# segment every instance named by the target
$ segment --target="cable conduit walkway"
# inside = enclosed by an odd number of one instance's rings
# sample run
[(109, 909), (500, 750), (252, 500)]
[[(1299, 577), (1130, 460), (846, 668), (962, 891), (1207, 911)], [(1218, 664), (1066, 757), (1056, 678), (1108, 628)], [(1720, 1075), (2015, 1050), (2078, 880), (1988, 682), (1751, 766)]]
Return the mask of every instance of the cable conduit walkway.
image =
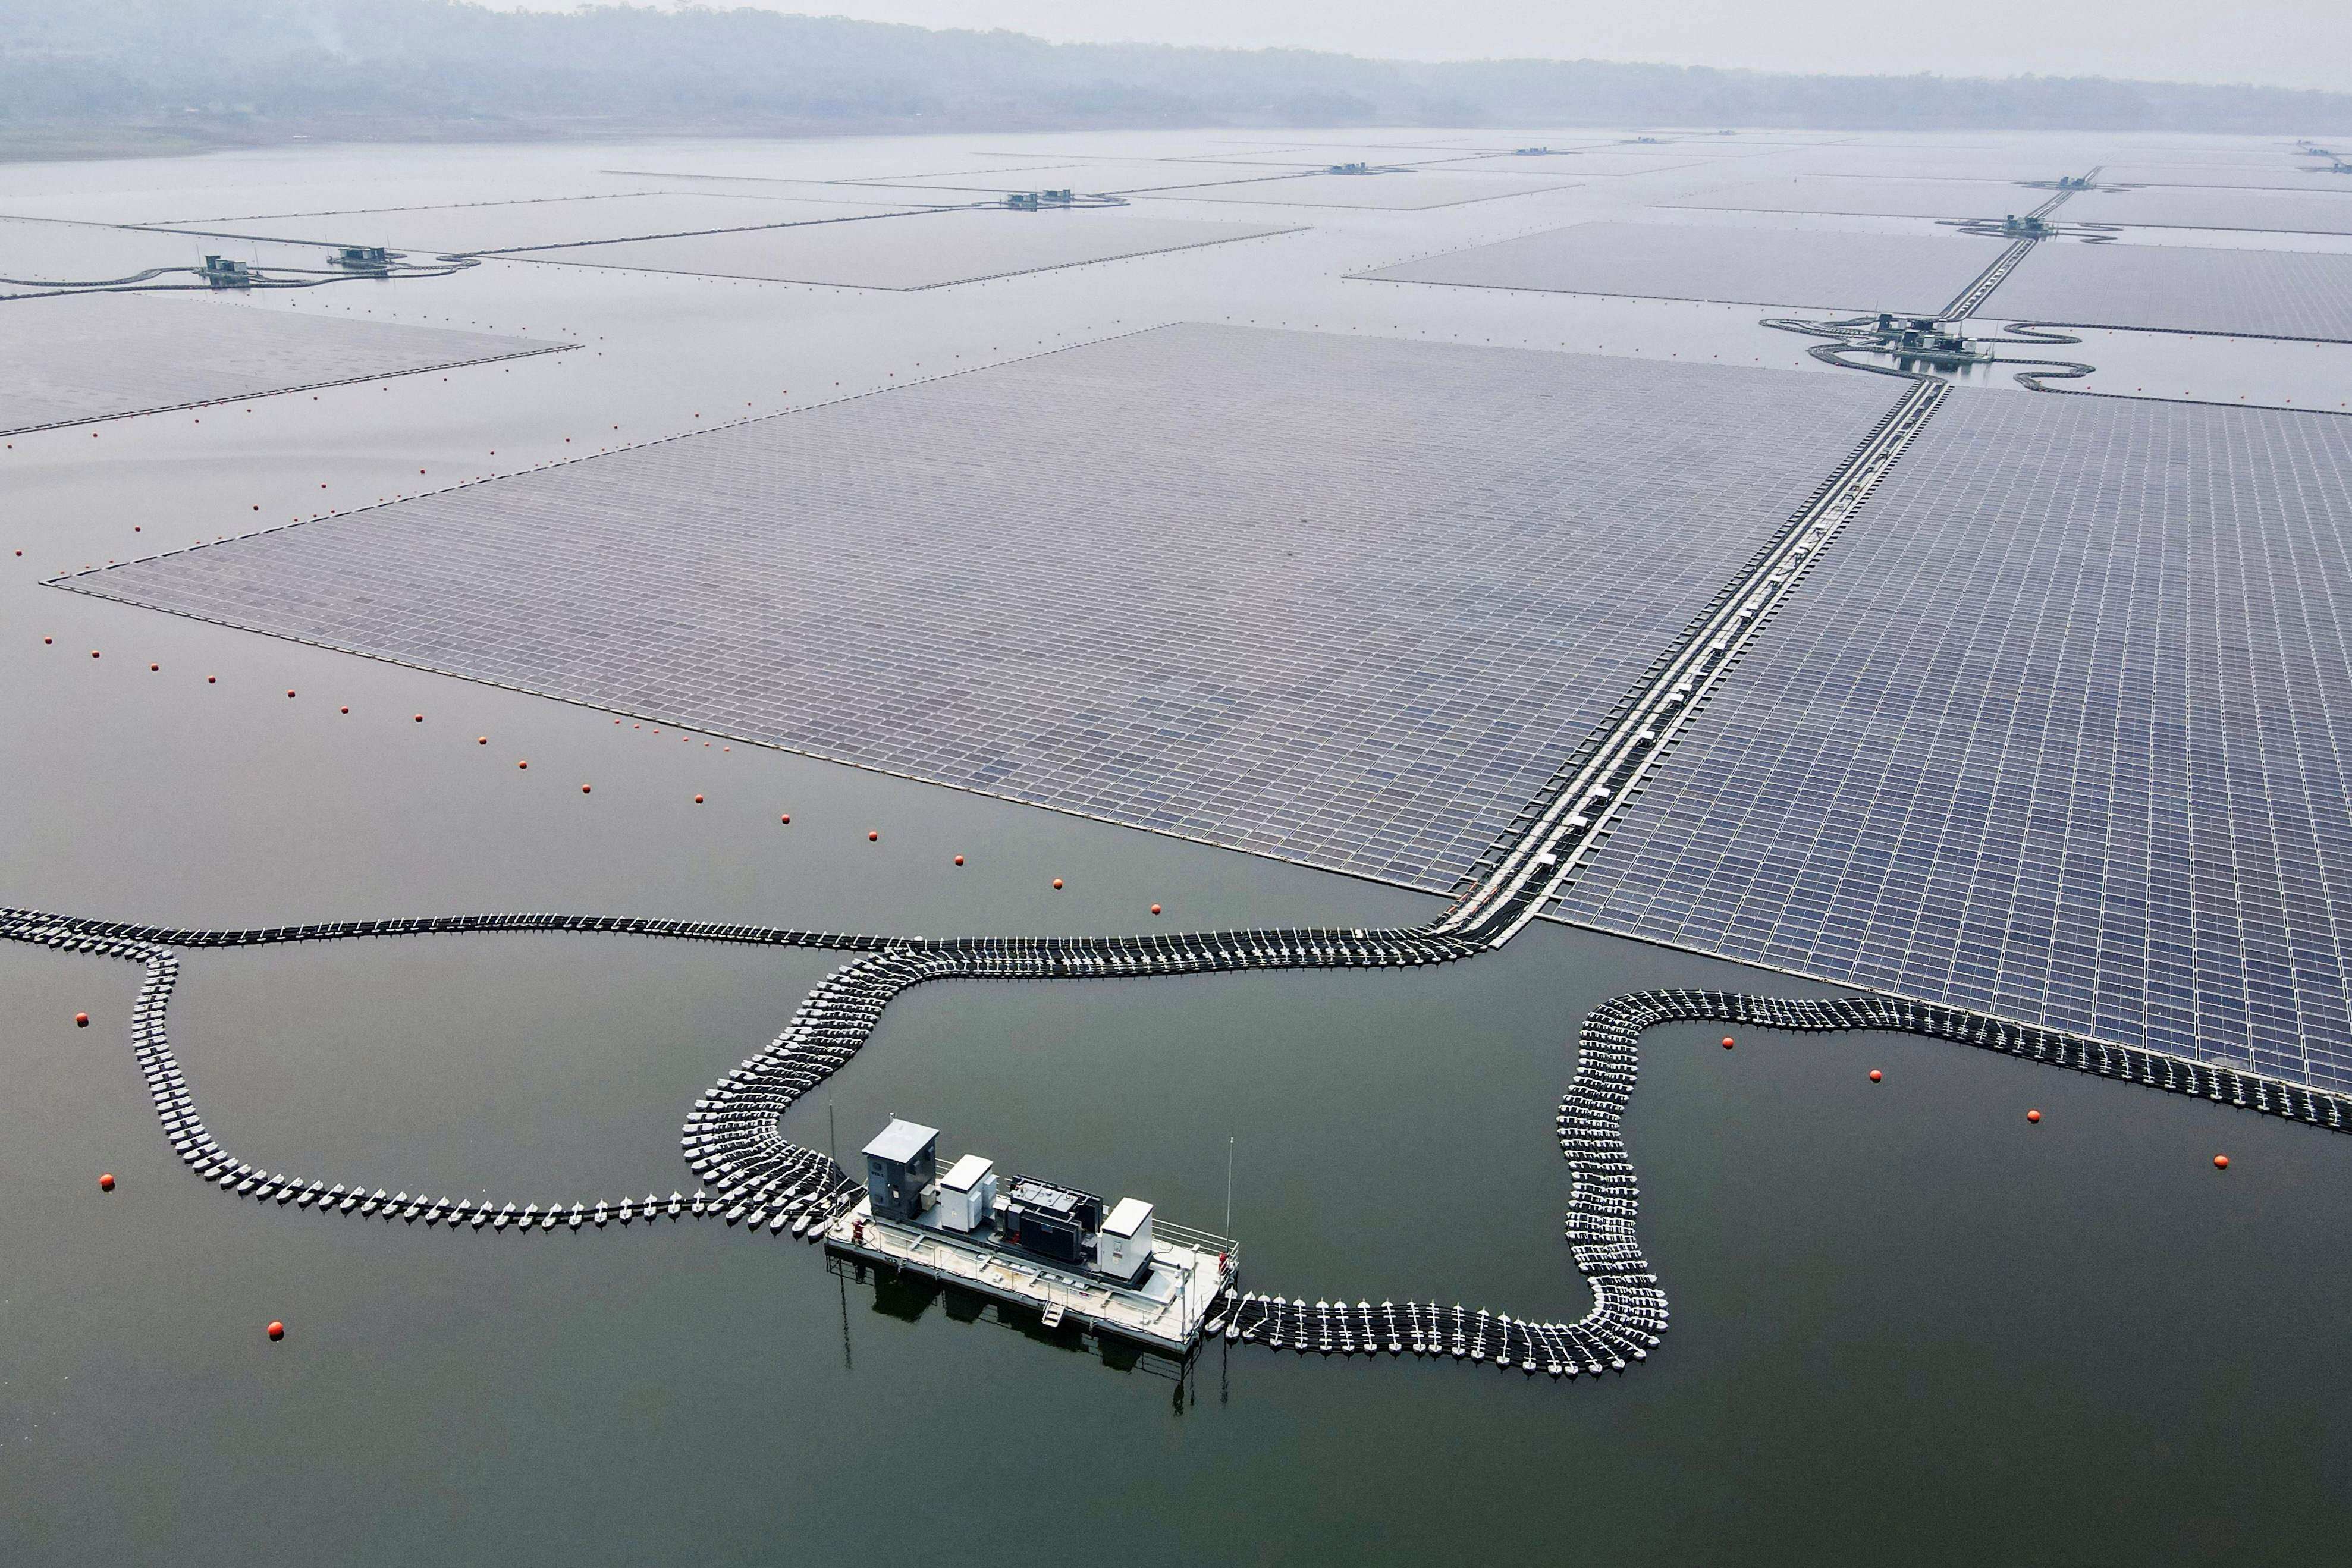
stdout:
[[(132, 1013), (131, 1044), (167, 1139), (197, 1176), (236, 1196), (327, 1212), (514, 1234), (690, 1216), (812, 1237), (863, 1191), (828, 1157), (781, 1136), (782, 1113), (856, 1056), (891, 999), (915, 983), (947, 978), (1061, 979), (1309, 967), (1396, 967), (1475, 956), (1482, 945), (1423, 930), (1274, 929), (1160, 936), (929, 941), (656, 919), (549, 914), (480, 915), (210, 931), (128, 925), (12, 909), (0, 912), (0, 938), (142, 963), (145, 977)], [(693, 1195), (526, 1204), (441, 1198), (272, 1173), (237, 1159), (206, 1130), (166, 1038), (165, 1017), (180, 962), (175, 949), (498, 930), (589, 932), (858, 951), (861, 956), (821, 981), (770, 1048), (725, 1075), (687, 1117), (681, 1150), (703, 1184)], [(1637, 1237), (1639, 1187), (1620, 1125), (1638, 1077), (1638, 1038), (1658, 1023), (1706, 1020), (1801, 1030), (1873, 1030), (1916, 1033), (2341, 1131), (2352, 1130), (2352, 1097), (1960, 1009), (1891, 998), (1801, 999), (1680, 988), (1632, 994), (1608, 1001), (1585, 1019), (1555, 1129), (1572, 1175), (1565, 1231), (1572, 1260), (1593, 1291), (1593, 1309), (1571, 1323), (1429, 1302), (1316, 1302), (1251, 1291), (1213, 1312), (1210, 1329), (1231, 1340), (1305, 1352), (1431, 1354), (1564, 1376), (1621, 1370), (1659, 1345), (1671, 1312)]]

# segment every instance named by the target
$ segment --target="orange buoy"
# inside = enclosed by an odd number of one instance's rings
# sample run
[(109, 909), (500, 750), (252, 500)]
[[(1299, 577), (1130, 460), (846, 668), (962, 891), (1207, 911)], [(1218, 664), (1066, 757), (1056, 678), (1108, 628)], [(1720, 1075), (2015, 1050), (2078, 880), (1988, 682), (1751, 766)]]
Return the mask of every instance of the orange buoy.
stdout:
[(90, 1022), (89, 1016), (85, 1012), (78, 1012), (73, 1019), (77, 1028), (87, 1028)]
[(704, 802), (704, 796), (698, 794), (693, 797), (694, 803), (700, 804)]
[(1156, 916), (1161, 914), (1161, 905), (1154, 904), (1150, 906), (1150, 913)]
[(100, 652), (97, 650), (92, 650), (90, 656), (95, 660), (100, 657)]
[(878, 841), (879, 836), (878, 831), (869, 831), (868, 838), (870, 841)]
[(1727, 1051), (1734, 1049), (1736, 1042), (1734, 1037), (1727, 1036), (1722, 1039), (1722, 1048)]
[(529, 765), (527, 759), (519, 759), (518, 764), (519, 769), (527, 770)]
[(789, 825), (791, 821), (791, 817), (789, 813), (784, 813), (780, 815), (780, 824)]
[(1869, 1080), (1874, 1082), (1878, 1082), (1882, 1081), (1882, 1071), (1873, 1069), (1869, 1073)]
[(216, 676), (208, 675), (206, 678), (207, 684), (216, 684)]
[(1056, 878), (1052, 880), (1052, 887), (1056, 890), (1062, 889), (1064, 885), (1063, 879)]
[(297, 694), (294, 689), (288, 689), (286, 695), (288, 698), (291, 699), (296, 697)]
[(348, 715), (350, 711), (350, 707), (347, 705), (339, 706), (339, 712), (343, 715)]
[(965, 858), (962, 854), (958, 854), (953, 857), (953, 863), (960, 867), (965, 864)]
[(273, 1342), (280, 1341), (284, 1338), (286, 1331), (285, 1325), (281, 1321), (272, 1320), (267, 1326), (268, 1337)]
[(590, 784), (583, 783), (581, 788), (583, 795), (590, 794), (592, 791)]
[(424, 722), (425, 716), (422, 713), (414, 715), (414, 722), (420, 723)]
[(2225, 1170), (2229, 1168), (2230, 1161), (2226, 1155), (2216, 1155), (2213, 1158), (2213, 1166), (2219, 1170)]
[(2038, 1124), (2042, 1118), (2042, 1113), (2037, 1109), (2030, 1109), (2027, 1113), (2027, 1120), (2032, 1124)]
[(478, 745), (483, 746), (487, 746), (487, 736), (478, 736)]
[(99, 1184), (102, 1191), (111, 1192), (116, 1185), (116, 1179), (111, 1173), (102, 1173), (99, 1179)]
[(160, 663), (151, 663), (151, 672), (156, 672), (160, 671)]

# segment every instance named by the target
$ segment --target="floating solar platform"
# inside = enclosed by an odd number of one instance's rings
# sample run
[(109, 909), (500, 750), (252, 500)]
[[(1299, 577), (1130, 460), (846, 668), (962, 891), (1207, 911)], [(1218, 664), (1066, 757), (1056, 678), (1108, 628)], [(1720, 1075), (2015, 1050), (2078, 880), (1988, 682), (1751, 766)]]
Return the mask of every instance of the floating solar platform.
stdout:
[(1294, 232), (1296, 226), (1207, 222), (1145, 214), (1130, 207), (1094, 207), (1020, 212), (1002, 208), (950, 210), (853, 223), (713, 234), (512, 253), (513, 259), (665, 272), (893, 290), (919, 290), (989, 278), (1208, 246)]
[(1451, 885), (1677, 631), (1885, 413), (1895, 390), (1874, 379), (1214, 326), (1170, 327), (64, 580), (74, 590), (386, 658), (1057, 809), (1434, 890)]
[(1752, 180), (1678, 198), (1660, 205), (1673, 208), (1961, 219), (1994, 218), (2028, 212), (2052, 198), (2055, 192), (2008, 182), (1988, 180), (1895, 179), (1806, 175)]
[(1552, 176), (1614, 178), (1695, 168), (1711, 160), (1702, 156), (1706, 149), (1688, 149), (1647, 155), (1604, 148), (1582, 151), (1563, 148), (1544, 154), (1520, 155), (1507, 152), (1482, 157), (1474, 162), (1449, 162), (1440, 166), (1454, 172), (1503, 173), (1528, 172)]
[(2002, 283), (1977, 314), (1993, 319), (2186, 332), (2352, 341), (2352, 254), (2139, 245), (2044, 242)]
[(207, 251), (262, 266), (325, 270), (330, 254), (322, 248), (210, 240), (193, 235), (160, 234), (140, 229), (68, 221), (0, 217), (0, 297), (41, 292), (62, 286), (119, 281), (129, 285), (154, 269), (173, 269), (150, 283), (203, 285), (178, 270), (198, 267)]
[(2112, 161), (2112, 148), (2086, 144), (2074, 149), (2042, 143), (2026, 154), (2000, 148), (1964, 151), (1948, 149), (1881, 148), (1850, 145), (1796, 151), (1775, 160), (1775, 168), (1815, 177), (2009, 183), (2054, 180), (2062, 176), (2084, 174)]
[(1708, 709), (1559, 909), (1611, 929), (2320, 1084), (2352, 1089), (2352, 421), (2320, 414), (1955, 391)]
[(901, 212), (929, 204), (910, 192), (904, 202), (875, 192), (784, 196), (664, 192), (358, 211), (208, 219), (172, 225), (171, 232), (332, 244), (383, 245), (395, 249), (442, 254), (492, 254), (522, 248), (795, 224), (813, 224)]
[(2331, 173), (2324, 162), (2315, 165), (2306, 158), (2251, 166), (2189, 163), (2117, 163), (2101, 169), (2099, 183), (2165, 186), (2247, 188), (2300, 192), (2352, 193), (2352, 175)]
[(552, 351), (557, 348), (508, 336), (304, 315), (225, 296), (99, 293), (0, 301), (0, 434), (35, 430)]
[(2352, 234), (2352, 177), (2342, 190), (2282, 191), (2153, 186), (2121, 192), (2086, 192), (2071, 198), (2060, 214), (2067, 222), (2321, 234)]
[[(1422, 145), (1373, 144), (1336, 147), (1324, 152), (1251, 155), (1253, 161), (1273, 165), (1283, 162), (1303, 172), (1317, 172), (1335, 162), (1362, 161), (1376, 167), (1404, 168), (1431, 172), (1486, 172), (1547, 177), (1597, 175), (1620, 176), (1697, 166), (1710, 149), (1664, 149), (1628, 151), (1607, 145), (1546, 144), (1550, 150), (1541, 154), (1517, 154), (1509, 145), (1448, 148)], [(1221, 161), (1234, 164), (1244, 160), (1228, 156)]]
[(1377, 269), (1357, 277), (1399, 282), (1688, 299), (1770, 306), (1927, 312), (1939, 309), (2000, 255), (2001, 243), (1956, 235), (1891, 235), (1815, 229), (1688, 224), (1599, 223), (1550, 230)]
[(1082, 194), (1108, 194), (1211, 186), (1287, 175), (1291, 171), (1244, 168), (1207, 162), (1121, 160), (1050, 163), (965, 173), (941, 173), (887, 178), (857, 183), (852, 188), (872, 194), (901, 190), (934, 201), (969, 201), (1013, 193), (1067, 188)]
[(1331, 165), (1359, 161), (1381, 169), (1446, 168), (1473, 154), (1462, 149), (1399, 146), (1391, 143), (1336, 143), (1323, 146), (1296, 145), (1207, 153), (1198, 162), (1230, 166), (1288, 170), (1301, 174), (1326, 172)]
[(1363, 174), (1300, 173), (1297, 177), (1233, 183), (1195, 192), (1170, 192), (1153, 199), (1403, 211), (1418, 211), (1573, 188), (1576, 182), (1553, 175), (1517, 175), (1410, 169), (1391, 172)]

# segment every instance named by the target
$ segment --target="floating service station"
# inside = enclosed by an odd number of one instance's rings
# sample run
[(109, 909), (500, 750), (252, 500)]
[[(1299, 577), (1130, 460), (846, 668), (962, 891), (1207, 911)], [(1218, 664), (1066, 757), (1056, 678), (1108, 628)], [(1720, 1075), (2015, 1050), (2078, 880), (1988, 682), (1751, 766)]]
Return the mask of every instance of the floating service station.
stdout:
[(866, 1195), (828, 1227), (824, 1238), (829, 1250), (933, 1279), (1038, 1311), (1049, 1330), (1069, 1322), (1181, 1356), (1192, 1350), (1238, 1277), (1238, 1249), (1234, 1240), (1157, 1220), (1152, 1205), (1129, 1196), (1111, 1204), (1092, 1194), (1019, 1174), (1003, 1182), (991, 1159), (967, 1153), (940, 1175), (937, 1129), (896, 1117), (866, 1148)]

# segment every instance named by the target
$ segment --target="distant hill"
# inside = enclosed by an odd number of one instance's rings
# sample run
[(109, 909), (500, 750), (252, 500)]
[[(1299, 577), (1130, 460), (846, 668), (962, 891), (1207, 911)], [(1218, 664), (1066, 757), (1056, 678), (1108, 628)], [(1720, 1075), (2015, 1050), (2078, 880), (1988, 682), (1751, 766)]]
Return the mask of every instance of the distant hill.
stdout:
[(439, 0), (0, 0), (0, 156), (144, 145), (275, 141), (300, 135), (380, 138), (1233, 126), (1462, 125), (2190, 130), (2315, 135), (2352, 127), (2352, 95), (2288, 89), (2030, 77), (2006, 79), (1807, 76), (1584, 61), (1383, 62), (1327, 53), (1054, 44), (1010, 32), (943, 31), (751, 10), (600, 8), (569, 14), (505, 14)]

